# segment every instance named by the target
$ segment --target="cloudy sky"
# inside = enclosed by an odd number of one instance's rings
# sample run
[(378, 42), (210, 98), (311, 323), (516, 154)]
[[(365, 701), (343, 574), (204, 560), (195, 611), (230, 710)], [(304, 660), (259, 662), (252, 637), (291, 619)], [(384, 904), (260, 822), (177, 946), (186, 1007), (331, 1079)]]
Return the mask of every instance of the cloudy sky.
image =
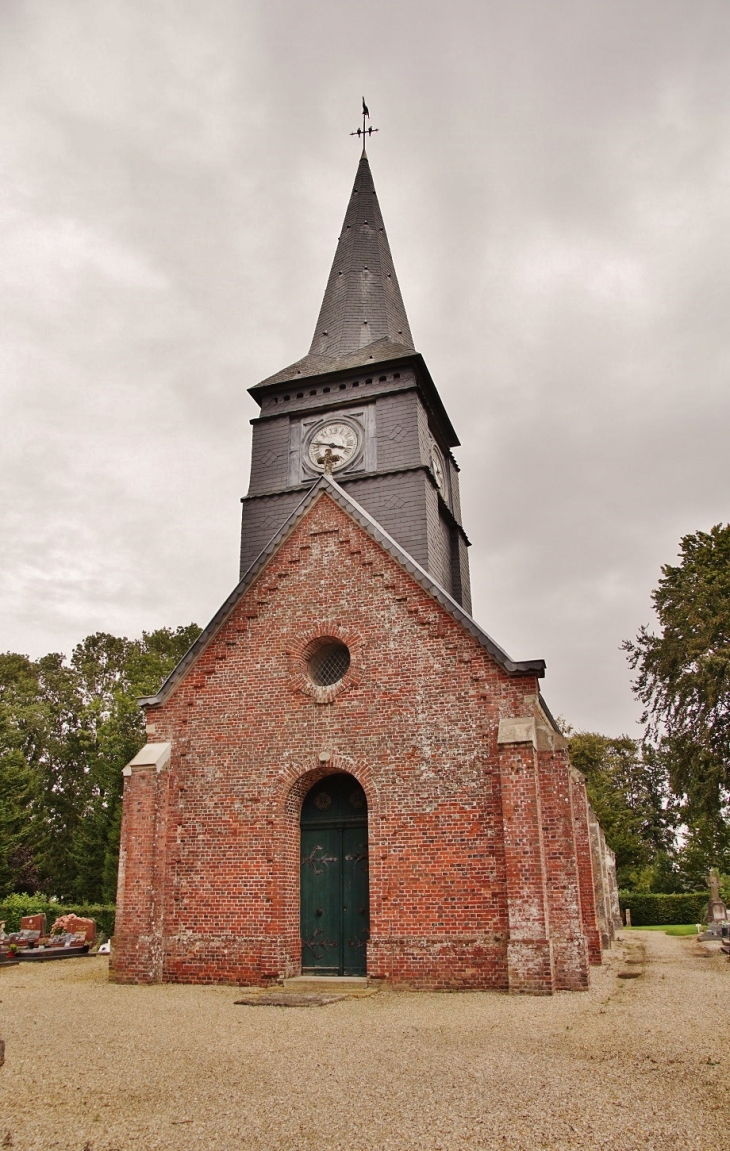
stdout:
[(378, 133), (368, 151), (412, 328), (460, 437), (464, 519), (470, 537), (475, 616), (514, 657), (547, 659), (546, 699), (577, 728), (636, 734), (638, 713), (620, 643), (652, 618), (650, 594), (682, 535), (728, 519), (730, 396), (730, 8), (726, 0), (465, 0), (355, 4), (345, 0), (1, 0), (0, 9), (0, 385), (1, 401), (0, 648), (39, 654), (70, 648), (94, 629), (130, 635), (158, 626), (207, 621), (237, 580), (239, 501), (249, 480), (251, 385), (307, 352), (354, 173), (360, 96), (366, 95)]

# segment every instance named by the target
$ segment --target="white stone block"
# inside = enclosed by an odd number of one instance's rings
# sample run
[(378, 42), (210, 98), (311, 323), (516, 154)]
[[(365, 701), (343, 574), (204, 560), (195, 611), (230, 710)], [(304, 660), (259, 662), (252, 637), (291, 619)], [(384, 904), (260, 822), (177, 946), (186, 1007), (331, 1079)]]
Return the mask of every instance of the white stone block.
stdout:
[(123, 775), (131, 775), (133, 771), (153, 767), (160, 773), (168, 764), (171, 757), (171, 745), (168, 741), (160, 743), (148, 743), (144, 746), (139, 751), (123, 770)]
[(498, 734), (498, 741), (499, 745), (518, 743), (531, 743), (537, 748), (537, 735), (534, 717), (513, 717), (500, 719)]

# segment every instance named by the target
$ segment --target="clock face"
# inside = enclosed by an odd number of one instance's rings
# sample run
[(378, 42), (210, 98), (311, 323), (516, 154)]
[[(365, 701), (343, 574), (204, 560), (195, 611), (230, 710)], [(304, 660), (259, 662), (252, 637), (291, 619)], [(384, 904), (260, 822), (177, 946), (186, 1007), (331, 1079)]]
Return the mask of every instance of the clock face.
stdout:
[(432, 471), (438, 487), (442, 494), (444, 493), (444, 465), (440, 454), (435, 446), (431, 447), (431, 463)]
[(331, 421), (316, 429), (309, 443), (308, 453), (310, 465), (320, 471), (324, 471), (328, 459), (334, 472), (340, 470), (355, 456), (359, 446), (358, 434), (353, 426), (345, 422)]

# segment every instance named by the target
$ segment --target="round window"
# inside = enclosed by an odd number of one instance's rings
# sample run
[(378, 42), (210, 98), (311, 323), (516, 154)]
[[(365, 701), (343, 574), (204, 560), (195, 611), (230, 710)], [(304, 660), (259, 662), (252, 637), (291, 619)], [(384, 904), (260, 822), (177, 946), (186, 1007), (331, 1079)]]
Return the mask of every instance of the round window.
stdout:
[(317, 645), (309, 657), (307, 664), (307, 669), (309, 677), (316, 686), (328, 686), (338, 683), (344, 676), (350, 665), (350, 652), (346, 645), (339, 640), (324, 638)]

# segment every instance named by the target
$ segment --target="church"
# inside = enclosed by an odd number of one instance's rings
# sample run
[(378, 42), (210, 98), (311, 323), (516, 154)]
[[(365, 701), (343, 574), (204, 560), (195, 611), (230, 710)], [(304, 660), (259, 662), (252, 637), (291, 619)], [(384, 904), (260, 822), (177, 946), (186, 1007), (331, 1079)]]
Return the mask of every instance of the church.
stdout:
[(253, 427), (250, 487), (242, 503), (240, 582), (156, 695), (143, 700), (148, 742), (126, 768), (112, 978), (120, 982), (181, 982), (268, 985), (289, 977), (361, 976), (413, 989), (492, 989), (535, 994), (584, 989), (620, 923), (614, 861), (586, 795), (584, 777), (569, 764), (567, 745), (542, 696), (543, 659), (513, 660), (471, 616), (468, 546), (459, 500), (458, 438), (428, 368), (413, 341), (365, 148), (363, 149), (309, 353), (249, 390), (261, 409)]

